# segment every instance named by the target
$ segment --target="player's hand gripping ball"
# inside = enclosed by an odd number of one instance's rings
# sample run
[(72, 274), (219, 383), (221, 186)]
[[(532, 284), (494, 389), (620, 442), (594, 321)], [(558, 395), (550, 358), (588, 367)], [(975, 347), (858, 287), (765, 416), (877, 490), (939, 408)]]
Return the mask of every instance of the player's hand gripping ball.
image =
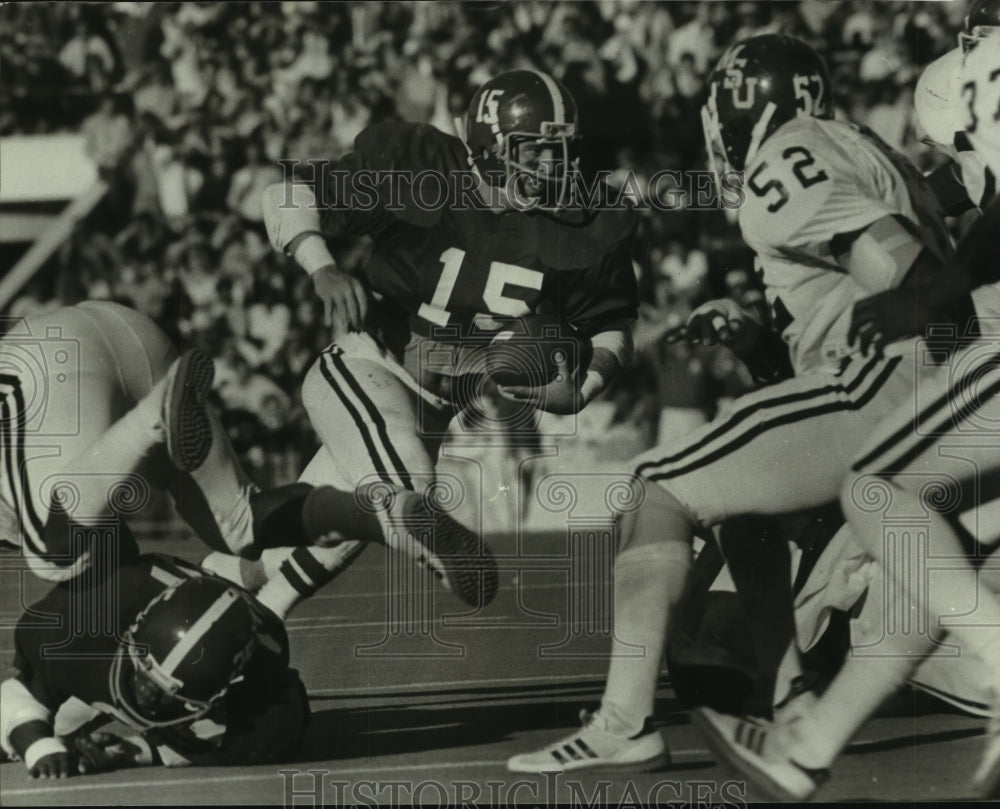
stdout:
[(555, 315), (530, 315), (515, 320), (494, 336), (486, 349), (486, 368), (489, 375), (497, 384), (507, 386), (543, 387), (554, 381), (561, 370), (567, 367), (573, 374), (581, 367), (586, 368), (589, 362), (590, 341), (577, 335), (570, 325)]

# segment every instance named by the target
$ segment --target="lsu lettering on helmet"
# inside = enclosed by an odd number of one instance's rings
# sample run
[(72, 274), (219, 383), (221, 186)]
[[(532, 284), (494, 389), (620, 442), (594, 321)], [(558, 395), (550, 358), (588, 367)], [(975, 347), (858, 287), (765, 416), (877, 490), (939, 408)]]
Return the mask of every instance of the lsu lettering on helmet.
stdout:
[(112, 671), (112, 690), (116, 703), (137, 726), (144, 727), (162, 727), (190, 722), (208, 712), (242, 673), (244, 666), (260, 641), (258, 630), (261, 620), (249, 594), (226, 581), (209, 575), (186, 580), (163, 591), (141, 612), (125, 635)]
[(513, 70), (498, 75), (482, 85), (470, 101), (465, 123), (465, 139), (472, 163), (490, 184), (534, 198), (544, 198), (556, 205), (565, 205), (570, 189), (570, 175), (576, 168), (575, 145), (579, 136), (576, 101), (564, 85), (546, 73), (530, 70)]
[(728, 49), (709, 78), (707, 102), (702, 109), (702, 120), (711, 167), (715, 170), (717, 160), (721, 159), (728, 169), (742, 171), (753, 158), (763, 142), (783, 124), (799, 116), (811, 116), (828, 119), (833, 117), (830, 78), (825, 64), (817, 52), (805, 42), (790, 36), (767, 34), (742, 40)]
[(958, 40), (963, 52), (967, 52), (993, 31), (1000, 28), (1000, 0), (972, 0), (970, 4), (964, 23), (964, 31), (959, 33)]

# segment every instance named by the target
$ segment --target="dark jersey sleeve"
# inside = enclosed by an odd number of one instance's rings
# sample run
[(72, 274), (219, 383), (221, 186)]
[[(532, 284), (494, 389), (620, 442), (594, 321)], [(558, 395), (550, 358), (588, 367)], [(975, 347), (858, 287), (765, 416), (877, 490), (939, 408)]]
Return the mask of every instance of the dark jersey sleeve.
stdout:
[(397, 222), (424, 227), (432, 226), (440, 221), (443, 208), (453, 196), (452, 185), (460, 181), (458, 174), (464, 167), (462, 156), (464, 148), (459, 140), (429, 125), (386, 121), (368, 127), (357, 136), (352, 152), (321, 170), (316, 181), (316, 196), (320, 209), (321, 225), (326, 236), (365, 235), (376, 237)]
[(54, 714), (64, 700), (51, 676), (51, 666), (42, 657), (42, 647), (54, 640), (47, 626), (40, 626), (38, 615), (47, 613), (67, 618), (67, 588), (56, 587), (32, 607), (33, 613), (26, 613), (19, 621), (14, 632), (15, 652), (13, 663), (17, 678), (39, 702)]
[(298, 749), (310, 717), (310, 710), (305, 688), (296, 669), (288, 669), (266, 682), (245, 682), (233, 687), (227, 697), (227, 729), (220, 746), (213, 754), (211, 763), (217, 765), (232, 765), (270, 763), (288, 759)]
[(547, 276), (546, 298), (558, 302), (560, 315), (585, 335), (592, 335), (602, 331), (625, 329), (637, 318), (638, 295), (637, 284), (631, 257), (632, 239), (631, 235), (614, 244), (599, 263), (583, 270), (552, 273)]

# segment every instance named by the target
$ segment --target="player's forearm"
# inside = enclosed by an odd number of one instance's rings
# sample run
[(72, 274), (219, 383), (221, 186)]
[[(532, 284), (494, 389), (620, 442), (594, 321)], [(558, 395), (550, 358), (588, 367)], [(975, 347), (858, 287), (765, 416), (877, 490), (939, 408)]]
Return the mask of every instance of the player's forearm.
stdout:
[(928, 263), (934, 259), (921, 242), (896, 216), (884, 216), (862, 230), (836, 238), (832, 245), (837, 261), (867, 294), (875, 294), (898, 286), (918, 263)]
[(274, 249), (289, 255), (310, 275), (325, 266), (336, 265), (322, 234), (320, 215), (313, 190), (307, 184), (288, 182), (273, 184), (262, 192), (262, 206), (265, 225), (270, 243)]
[(592, 348), (592, 356), (579, 391), (584, 405), (591, 401), (608, 387), (612, 382), (631, 362), (634, 351), (634, 346), (631, 330), (612, 330), (598, 333), (591, 338)]
[(0, 684), (0, 741), (5, 750), (15, 753), (31, 767), (38, 758), (49, 753), (65, 751), (63, 743), (54, 736), (52, 712), (34, 697), (20, 680), (9, 679)]

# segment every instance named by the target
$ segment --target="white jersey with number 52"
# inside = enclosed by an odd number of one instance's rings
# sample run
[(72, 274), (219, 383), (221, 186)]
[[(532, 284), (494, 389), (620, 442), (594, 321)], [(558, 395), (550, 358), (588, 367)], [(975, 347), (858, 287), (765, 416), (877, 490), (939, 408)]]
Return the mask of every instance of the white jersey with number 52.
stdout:
[(837, 261), (836, 256), (844, 253), (857, 232), (887, 216), (902, 216), (922, 243), (944, 259), (952, 253), (940, 206), (915, 167), (870, 131), (842, 121), (800, 117), (786, 123), (766, 141), (745, 170), (746, 199), (739, 218), (743, 239), (755, 251), (776, 326), (789, 346), (796, 374), (835, 367), (851, 352), (846, 342), (853, 302), (898, 284), (901, 278), (886, 276), (875, 290), (861, 287)]

